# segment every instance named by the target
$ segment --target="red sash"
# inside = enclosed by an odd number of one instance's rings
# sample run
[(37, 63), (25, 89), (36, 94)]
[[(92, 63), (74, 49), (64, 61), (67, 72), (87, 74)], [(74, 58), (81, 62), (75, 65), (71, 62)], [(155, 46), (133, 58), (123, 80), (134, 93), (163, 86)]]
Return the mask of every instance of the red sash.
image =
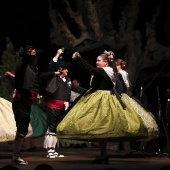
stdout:
[(46, 105), (48, 106), (46, 107), (53, 108), (64, 109), (64, 101), (62, 100), (48, 100)]
[(22, 96), (20, 92), (17, 90), (16, 89), (16, 93), (15, 98), (20, 98), (18, 99), (22, 98), (27, 104), (32, 105), (35, 101), (37, 98), (38, 92), (34, 91), (31, 92), (30, 95), (26, 95)]

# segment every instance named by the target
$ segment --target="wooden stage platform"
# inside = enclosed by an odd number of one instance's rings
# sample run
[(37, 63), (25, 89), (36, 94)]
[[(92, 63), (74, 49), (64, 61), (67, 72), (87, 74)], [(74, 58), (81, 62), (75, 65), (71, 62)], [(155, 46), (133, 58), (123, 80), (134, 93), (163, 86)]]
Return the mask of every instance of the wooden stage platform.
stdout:
[[(99, 154), (99, 148), (94, 148), (90, 147), (84, 148), (58, 148), (58, 152), (65, 155), (65, 157), (64, 158), (60, 158), (50, 159), (46, 158), (46, 151), (44, 148), (40, 147), (34, 152), (23, 152), (22, 154), (22, 158), (28, 161), (29, 164), (25, 166), (15, 166), (17, 167), (21, 170), (34, 170), (36, 166), (40, 165), (41, 164), (47, 164), (51, 166), (52, 166), (53, 170), (108, 170), (161, 170), (170, 169), (170, 158), (168, 157), (160, 157), (156, 155), (146, 154), (148, 153), (143, 153), (133, 152), (133, 157), (131, 158), (113, 158), (113, 154), (112, 150), (108, 149), (108, 152), (110, 156), (108, 164), (93, 164), (92, 162)], [(7, 148), (0, 145), (0, 168), (1, 168), (7, 165), (10, 165), (11, 162), (12, 148)]]

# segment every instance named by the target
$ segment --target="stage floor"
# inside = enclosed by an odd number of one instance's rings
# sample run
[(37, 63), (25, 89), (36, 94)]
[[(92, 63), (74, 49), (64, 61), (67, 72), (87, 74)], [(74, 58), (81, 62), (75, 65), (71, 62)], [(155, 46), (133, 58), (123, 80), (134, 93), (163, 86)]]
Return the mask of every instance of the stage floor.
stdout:
[[(99, 154), (99, 148), (88, 148), (90, 147), (84, 148), (58, 148), (57, 150), (60, 154), (64, 154), (65, 156), (64, 158), (60, 158), (50, 159), (46, 158), (46, 151), (44, 148), (40, 147), (34, 152), (22, 152), (22, 158), (28, 161), (29, 164), (25, 166), (15, 166), (17, 167), (21, 170), (34, 170), (37, 165), (42, 164), (47, 164), (51, 165), (54, 170), (80, 170), (78, 169), (85, 170), (160, 170), (164, 167), (169, 166), (169, 170), (170, 168), (170, 158), (166, 157), (161, 157), (161, 158), (155, 155), (149, 155), (151, 154), (133, 152), (133, 157), (131, 158), (113, 158), (113, 155), (112, 150), (108, 150), (109, 156), (110, 154), (109, 163), (107, 164), (93, 164), (92, 162)], [(0, 168), (1, 168), (7, 165), (10, 165), (11, 161), (12, 149), (8, 148), (1, 147), (0, 150)]]

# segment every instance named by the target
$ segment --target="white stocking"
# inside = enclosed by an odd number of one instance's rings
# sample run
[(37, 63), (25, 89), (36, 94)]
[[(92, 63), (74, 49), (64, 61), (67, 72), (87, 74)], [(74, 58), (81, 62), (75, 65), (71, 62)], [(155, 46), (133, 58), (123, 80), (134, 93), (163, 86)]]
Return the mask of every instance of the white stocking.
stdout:
[(58, 140), (56, 136), (53, 136), (53, 139), (52, 148), (55, 148)]
[(45, 134), (44, 144), (44, 148), (48, 149), (49, 148), (55, 148), (56, 146), (56, 144), (58, 140), (55, 133), (52, 133), (47, 131), (46, 136)]

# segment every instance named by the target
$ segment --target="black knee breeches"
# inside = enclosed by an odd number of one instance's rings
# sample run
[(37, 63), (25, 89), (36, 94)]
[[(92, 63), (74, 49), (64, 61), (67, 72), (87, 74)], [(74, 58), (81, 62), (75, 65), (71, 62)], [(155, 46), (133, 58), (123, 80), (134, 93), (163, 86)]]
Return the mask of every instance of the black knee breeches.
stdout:
[(47, 106), (47, 123), (49, 132), (56, 133), (56, 128), (59, 123), (60, 123), (64, 116), (64, 110), (62, 109), (48, 108)]
[(23, 136), (26, 136), (28, 132), (28, 128), (30, 120), (30, 118), (31, 106), (26, 104), (21, 100), (23, 99), (14, 99), (12, 103), (12, 108), (14, 113), (15, 121), (16, 121), (17, 133)]

